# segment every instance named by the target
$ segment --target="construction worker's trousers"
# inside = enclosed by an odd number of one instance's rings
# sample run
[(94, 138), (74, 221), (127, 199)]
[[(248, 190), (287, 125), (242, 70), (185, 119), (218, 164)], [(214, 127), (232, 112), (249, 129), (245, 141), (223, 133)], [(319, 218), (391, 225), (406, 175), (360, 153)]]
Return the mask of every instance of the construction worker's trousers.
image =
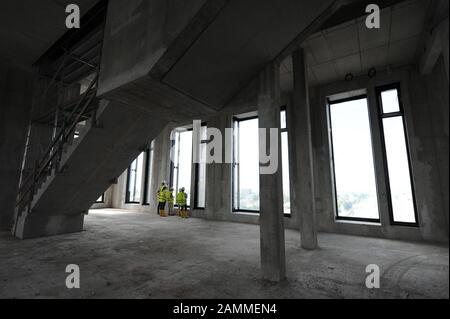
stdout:
[(159, 202), (158, 207), (158, 215), (161, 213), (159, 212), (165, 209), (166, 202)]

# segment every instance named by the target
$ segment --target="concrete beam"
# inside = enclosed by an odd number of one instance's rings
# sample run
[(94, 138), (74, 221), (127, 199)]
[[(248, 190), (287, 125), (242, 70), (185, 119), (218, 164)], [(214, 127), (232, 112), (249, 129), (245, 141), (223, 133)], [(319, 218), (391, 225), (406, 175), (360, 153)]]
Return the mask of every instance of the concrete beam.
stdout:
[[(430, 74), (432, 71), (441, 54), (444, 54), (444, 61), (446, 58), (446, 66), (447, 78), (448, 76), (448, 28), (449, 22), (448, 18), (447, 18), (430, 31), (430, 33), (425, 41), (425, 51), (421, 57), (420, 63), (419, 65), (420, 69), (420, 73), (423, 75)], [(447, 59), (445, 56), (445, 52), (447, 52)]]
[(317, 237), (315, 203), (313, 165), (312, 140), (310, 108), (308, 92), (307, 74), (304, 50), (300, 49), (293, 53), (293, 67), (294, 81), (293, 104), (288, 111), (288, 126), (291, 142), (291, 148), (290, 152), (293, 176), (292, 177), (293, 193), (292, 203), (300, 218), (300, 224), (301, 244), (302, 248), (312, 250), (317, 248)]
[[(278, 170), (273, 174), (261, 174), (261, 169), (262, 165), (260, 163), (260, 235), (261, 265), (263, 278), (272, 281), (282, 281), (285, 277), (285, 251), (284, 228), (282, 201), (283, 196), (282, 187), (281, 154), (281, 147), (278, 147), (276, 156), (278, 157)], [(278, 128), (278, 146), (281, 146), (280, 125), (280, 104), (279, 65), (275, 63), (270, 63), (260, 75), (260, 81), (258, 99), (258, 106), (259, 128), (266, 129), (266, 147), (264, 151), (269, 154), (270, 143), (268, 142), (270, 128)], [(261, 136), (260, 136), (260, 148), (262, 151)]]

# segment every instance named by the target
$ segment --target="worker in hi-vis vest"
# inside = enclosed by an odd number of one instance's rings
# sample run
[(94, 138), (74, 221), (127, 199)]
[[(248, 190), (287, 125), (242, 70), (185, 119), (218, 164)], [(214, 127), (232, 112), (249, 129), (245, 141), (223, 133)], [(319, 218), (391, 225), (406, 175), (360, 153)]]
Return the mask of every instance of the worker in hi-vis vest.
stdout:
[(167, 186), (165, 180), (161, 185), (157, 193), (158, 207), (158, 213), (160, 216), (164, 216), (166, 215), (165, 211), (166, 199), (166, 194)]
[(174, 197), (173, 193), (174, 189), (173, 187), (170, 187), (170, 189), (166, 190), (166, 200), (168, 204), (168, 212), (169, 216), (173, 216), (174, 201)]
[(179, 209), (179, 213), (180, 217), (185, 218), (189, 217), (188, 216), (187, 209), (187, 194), (185, 193), (185, 189), (183, 186), (179, 191), (176, 196), (176, 203)]

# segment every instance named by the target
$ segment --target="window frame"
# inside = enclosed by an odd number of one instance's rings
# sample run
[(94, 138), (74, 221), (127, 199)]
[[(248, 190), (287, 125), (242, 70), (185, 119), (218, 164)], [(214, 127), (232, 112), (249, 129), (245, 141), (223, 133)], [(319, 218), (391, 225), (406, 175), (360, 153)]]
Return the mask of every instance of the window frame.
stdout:
[[(378, 182), (376, 174), (376, 162), (374, 145), (373, 138), (373, 133), (370, 116), (370, 108), (369, 97), (367, 93), (363, 94), (358, 94), (354, 96), (332, 100), (327, 97), (327, 117), (329, 136), (329, 143), (331, 167), (332, 184), (334, 200), (334, 216), (336, 221), (348, 221), (368, 223), (374, 223), (378, 224), (381, 223), (380, 200)], [(334, 154), (333, 131), (331, 116), (331, 107), (333, 104), (337, 104), (359, 100), (364, 99), (366, 100), (369, 125), (369, 130), (371, 138), (371, 143), (375, 183), (377, 200), (378, 218), (369, 218), (353, 217), (339, 216), (339, 211), (337, 191), (336, 178), (335, 158)]]
[[(199, 199), (198, 184), (199, 186), (199, 175), (200, 167), (201, 163), (194, 163), (194, 209), (197, 210), (205, 210), (206, 208), (206, 183), (207, 181), (206, 177), (206, 173), (207, 169), (205, 171), (205, 206), (202, 206), (204, 207), (198, 205)], [(211, 141), (210, 139), (202, 140), (201, 137), (201, 130), (200, 133), (200, 144), (206, 144), (206, 145)], [(207, 122), (202, 122), (200, 127), (206, 127), (207, 130)], [(207, 163), (203, 164), (207, 167)], [(199, 152), (202, 151), (200, 147)]]
[[(232, 175), (232, 213), (242, 213), (256, 215), (260, 215), (260, 210), (252, 210), (237, 208), (236, 210), (235, 203), (235, 194), (239, 194), (239, 180), (237, 183), (238, 190), (235, 192), (234, 186), (236, 177), (239, 176), (239, 164), (237, 161), (236, 139), (239, 140), (239, 136), (235, 136), (237, 134), (233, 131), (236, 129), (235, 124), (244, 121), (248, 120), (259, 119), (258, 114), (244, 117), (234, 116), (232, 118), (233, 136), (232, 149), (233, 147)], [(287, 105), (280, 106), (280, 115), (284, 110), (286, 118), (286, 127), (281, 129), (281, 122), (280, 125), (280, 139), (283, 132), (287, 133), (288, 143), (288, 150), (289, 148), (289, 127)], [(283, 215), (284, 217), (291, 218), (292, 216), (292, 209), (290, 214), (284, 213), (284, 207), (283, 203), (284, 199), (282, 197)], [(289, 181), (289, 185), (291, 182), (290, 167), (288, 167)], [(292, 204), (292, 196), (289, 196), (291, 202)], [(239, 135), (239, 129), (236, 133)], [(291, 191), (291, 186), (289, 191)], [(239, 200), (237, 203), (239, 204)]]
[[(239, 197), (240, 191), (239, 177), (240, 167), (237, 157), (239, 153), (237, 149), (240, 147), (235, 147), (237, 143), (236, 140), (239, 141), (239, 126), (236, 133), (236, 123), (238, 126), (240, 122), (251, 120), (258, 119), (258, 115), (251, 116), (243, 117), (233, 116), (232, 120), (233, 128), (233, 141), (232, 145), (233, 149), (232, 174), (232, 213), (244, 213), (257, 215), (260, 214), (260, 210), (256, 210), (242, 209), (239, 207), (240, 205)], [(237, 190), (234, 189), (234, 186), (237, 179)], [(236, 194), (238, 197), (236, 202)], [(237, 203), (237, 207), (236, 208), (235, 203)]]
[(144, 186), (144, 191), (142, 205), (146, 206), (150, 205), (150, 196), (149, 191), (151, 188), (151, 181), (152, 177), (151, 175), (152, 171), (152, 167), (154, 158), (154, 141), (152, 141), (149, 147), (146, 151), (145, 167)]
[[(142, 191), (141, 189), (140, 200), (138, 201), (131, 201), (130, 198), (130, 194), (131, 196), (129, 189), (130, 184), (131, 166), (135, 160), (136, 162), (143, 152), (141, 152), (133, 161), (130, 165), (127, 170), (127, 180), (126, 185), (125, 200), (125, 204), (141, 204), (142, 202)], [(136, 169), (136, 177), (138, 174), (138, 169)], [(145, 158), (144, 161), (145, 163)]]
[[(290, 138), (289, 135), (288, 114), (287, 107), (288, 106), (284, 105), (280, 108), (280, 115), (283, 111), (285, 112), (286, 126), (285, 128), (281, 128), (281, 122), (280, 125), (280, 147), (282, 147), (282, 133), (286, 133), (287, 138), (288, 156), (288, 166), (289, 186), (289, 199), (290, 203), (291, 211), (289, 214), (284, 211), (284, 188), (282, 187), (283, 192), (282, 194), (283, 198), (282, 203), (283, 209), (283, 213), (284, 217), (292, 218), (292, 207), (291, 184), (291, 180), (289, 158), (290, 151), (289, 148), (289, 142)], [(283, 163), (283, 158), (282, 161)], [(282, 167), (282, 162), (281, 165)]]
[[(179, 170), (180, 148), (179, 146), (176, 151), (178, 152), (177, 158), (178, 162), (176, 167), (174, 161), (170, 159), (170, 177), (169, 182), (170, 186), (175, 188), (174, 180), (174, 175), (175, 167), (177, 170), (176, 178), (177, 180), (176, 184), (178, 188)], [(175, 133), (175, 137), (171, 142), (171, 149), (175, 150), (175, 146), (178, 140), (178, 145), (180, 142), (181, 133), (186, 132), (192, 131), (193, 133), (193, 128), (191, 127), (178, 127), (173, 130), (174, 135)], [(192, 170), (193, 154), (192, 152), (190, 163), (191, 161), (191, 185), (192, 183)], [(190, 202), (188, 199), (187, 206), (189, 209), (190, 207)], [(174, 207), (178, 207), (178, 206), (175, 201), (174, 206)], [(175, 189), (175, 195), (178, 191), (178, 189)], [(193, 138), (192, 140), (192, 151), (193, 149)], [(172, 154), (169, 154), (170, 158), (172, 159)], [(190, 197), (192, 194), (192, 189), (189, 195)], [(177, 137), (178, 135), (178, 139), (177, 141)]]
[[(399, 82), (376, 87), (375, 89), (376, 93), (377, 108), (378, 114), (378, 121), (380, 129), (381, 138), (383, 169), (385, 180), (386, 193), (388, 206), (390, 223), (392, 226), (396, 226), (419, 227), (419, 223), (416, 198), (415, 188), (412, 169), (412, 165), (408, 135), (406, 127), (406, 122), (403, 104), (401, 86)], [(407, 154), (409, 175), (410, 177), (410, 184), (412, 195), (415, 221), (414, 223), (402, 222), (398, 222), (394, 220), (394, 215), (392, 202), (392, 198), (389, 173), (385, 139), (383, 119), (388, 118), (392, 118), (394, 117), (401, 117), (402, 119), (405, 142)], [(384, 114), (381, 93), (390, 90), (396, 90), (399, 104), (399, 111), (395, 112), (385, 113)]]

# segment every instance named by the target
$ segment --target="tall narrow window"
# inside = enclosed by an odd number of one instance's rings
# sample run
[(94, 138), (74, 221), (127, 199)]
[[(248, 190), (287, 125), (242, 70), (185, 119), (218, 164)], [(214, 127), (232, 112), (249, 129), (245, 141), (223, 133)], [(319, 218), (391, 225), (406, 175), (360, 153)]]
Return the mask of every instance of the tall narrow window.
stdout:
[(191, 191), (191, 181), (192, 159), (192, 130), (180, 129), (176, 129), (174, 133), (172, 161), (171, 178), (171, 184), (177, 192), (181, 187), (185, 187), (185, 191), (190, 197)]
[(233, 158), (233, 210), (238, 211), (259, 212), (259, 138), (258, 117), (244, 118), (236, 118), (234, 119)]
[(290, 196), (290, 190), (289, 167), (289, 155), (288, 140), (287, 119), (286, 110), (287, 109), (283, 108), (280, 113), (281, 125), (281, 141), (282, 163), (282, 168), (283, 198), (283, 202), (284, 214), (291, 215)]
[(200, 134), (200, 140), (199, 155), (200, 163), (195, 163), (195, 194), (194, 207), (197, 209), (205, 209), (206, 193), (206, 162), (207, 142), (208, 144), (207, 135), (207, 126), (202, 124)]
[(359, 96), (348, 99), (329, 102), (329, 117), (331, 148), (333, 167), (337, 219), (343, 219), (369, 221), (379, 221), (379, 216), (376, 184), (374, 166), (372, 142), (367, 100), (367, 96)]
[(146, 205), (150, 204), (150, 200), (152, 197), (151, 193), (152, 187), (153, 166), (154, 156), (154, 141), (152, 141), (150, 146), (148, 150), (147, 149), (146, 163), (145, 184), (144, 197), (144, 202)]
[(407, 140), (405, 132), (404, 118), (399, 86), (394, 85), (377, 89), (380, 109), (385, 156), (385, 163), (387, 168), (388, 180), (388, 197), (390, 206), (392, 223), (397, 224), (407, 224), (416, 225), (417, 223), (413, 186), (411, 179), (411, 170)]
[(141, 200), (141, 191), (143, 174), (144, 160), (144, 156), (145, 152), (143, 152), (132, 162), (128, 170), (127, 179), (126, 203), (133, 203), (138, 204)]

